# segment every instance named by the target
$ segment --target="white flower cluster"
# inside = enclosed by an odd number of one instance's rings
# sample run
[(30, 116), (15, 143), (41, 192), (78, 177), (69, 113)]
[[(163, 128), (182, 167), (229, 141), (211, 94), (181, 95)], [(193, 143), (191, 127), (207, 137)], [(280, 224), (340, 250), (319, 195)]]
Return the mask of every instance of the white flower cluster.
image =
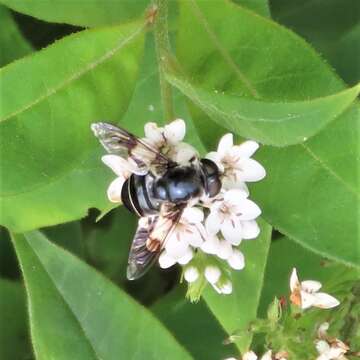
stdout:
[[(241, 360), (287, 360), (288, 356), (286, 352), (279, 352), (275, 354), (273, 354), (272, 350), (268, 350), (267, 352), (263, 354), (261, 358), (257, 358), (259, 357), (252, 351), (249, 351), (243, 354), (241, 358)], [(236, 358), (232, 357), (224, 360), (237, 360)]]
[(325, 323), (321, 324), (318, 330), (318, 339), (315, 343), (317, 351), (318, 351), (319, 355), (315, 360), (344, 360), (348, 359), (344, 356), (349, 350), (349, 347), (343, 342), (339, 339), (330, 337), (326, 334), (329, 327), (329, 323), (325, 322)]
[[(218, 166), (221, 175), (222, 189), (216, 197), (210, 198), (204, 195), (194, 200), (189, 203), (176, 227), (165, 242), (164, 249), (159, 258), (160, 267), (167, 268), (177, 263), (184, 266), (183, 277), (190, 285), (205, 278), (219, 293), (228, 294), (232, 292), (232, 285), (230, 279), (226, 274), (226, 268), (241, 270), (245, 265), (244, 255), (238, 248), (242, 240), (255, 239), (261, 231), (255, 219), (261, 214), (261, 210), (254, 202), (249, 199), (249, 192), (245, 182), (257, 182), (265, 177), (265, 170), (258, 162), (251, 158), (260, 145), (253, 141), (247, 141), (239, 145), (233, 145), (233, 134), (226, 134), (221, 139), (216, 152), (211, 152), (205, 156)], [(187, 165), (197, 152), (192, 146), (183, 142), (186, 128), (184, 120), (178, 119), (163, 127), (159, 127), (154, 123), (147, 123), (144, 128), (146, 137), (142, 139), (151, 145), (180, 165)], [(118, 176), (110, 185), (108, 189), (108, 196), (111, 202), (121, 202), (121, 189), (124, 182), (134, 170), (132, 163), (115, 155), (105, 155), (102, 159)], [(200, 252), (203, 259), (198, 259)]]

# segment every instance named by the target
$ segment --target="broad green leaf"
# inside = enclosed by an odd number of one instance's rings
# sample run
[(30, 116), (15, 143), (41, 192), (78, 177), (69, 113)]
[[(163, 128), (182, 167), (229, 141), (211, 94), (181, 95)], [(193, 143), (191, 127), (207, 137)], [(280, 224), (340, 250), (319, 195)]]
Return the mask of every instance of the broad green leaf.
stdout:
[(325, 3), (320, 1), (302, 0), (271, 0), (271, 11), (274, 19), (292, 29), (309, 41), (331, 64), (348, 84), (354, 84), (360, 81), (360, 68), (359, 64), (360, 42), (360, 4), (358, 0), (329, 0)]
[(92, 27), (96, 26), (118, 24), (130, 20), (144, 13), (149, 1), (145, 0), (122, 0), (118, 1), (110, 0), (104, 0), (100, 1), (94, 0), (80, 0), (76, 1), (62, 0), (61, 1), (55, 0), (0, 0), (1, 3), (18, 12), (26, 14), (48, 22), (63, 23), (87, 27)]
[(0, 67), (1, 67), (19, 58), (31, 53), (32, 49), (31, 45), (25, 40), (18, 28), (17, 24), (13, 19), (9, 10), (3, 6), (0, 5), (0, 22), (2, 29), (0, 32)]
[(194, 103), (198, 106), (215, 122), (236, 134), (259, 141), (264, 144), (278, 146), (285, 146), (303, 142), (318, 132), (345, 110), (356, 98), (360, 91), (360, 85), (351, 88), (330, 96), (312, 99), (308, 101), (288, 102), (268, 102), (241, 97), (223, 93), (219, 96), (217, 91), (208, 91), (194, 86), (185, 79), (168, 72), (167, 80), (176, 87)]
[(248, 8), (253, 11), (261, 15), (266, 17), (270, 17), (270, 10), (268, 0), (232, 0), (233, 2)]
[[(179, 35), (177, 45), (179, 62), (194, 84), (208, 90), (218, 89), (220, 97), (222, 91), (237, 96), (249, 95), (268, 101), (299, 101), (326, 96), (345, 90), (344, 84), (322, 60), (302, 39), (275, 23), (255, 15), (238, 6), (224, 1), (222, 6), (214, 6), (212, 2), (198, 2), (198, 8), (194, 9), (194, 1), (182, 1)], [(333, 259), (360, 266), (360, 241), (358, 229), (359, 217), (357, 211), (360, 196), (358, 176), (359, 162), (358, 150), (360, 121), (359, 108), (356, 103), (318, 134), (300, 145), (283, 148), (261, 147), (256, 156), (265, 166), (267, 173), (266, 179), (250, 187), (252, 195), (262, 208), (265, 220), (285, 234), (310, 249)], [(213, 125), (210, 119), (199, 109), (191, 105), (192, 116), (207, 144), (223, 135), (224, 129)], [(194, 24), (190, 33), (188, 24)], [(190, 48), (189, 43), (197, 44)]]
[(171, 354), (171, 359), (192, 359), (153, 315), (140, 305), (135, 302), (125, 293), (116, 287), (87, 265), (70, 254), (51, 243), (40, 232), (31, 232), (23, 235), (14, 236), (13, 240), (22, 269), (26, 286), (29, 306), (31, 335), (37, 360), (48, 359), (104, 359), (165, 359)]
[(186, 294), (185, 287), (178, 286), (173, 290), (154, 304), (151, 309), (154, 313), (173, 334), (184, 347), (198, 360), (217, 360), (227, 358), (236, 354), (236, 350), (233, 345), (224, 346), (223, 341), (228, 337), (217, 320), (207, 307), (206, 303), (202, 300), (196, 303), (191, 303), (185, 298)]
[(7, 359), (22, 360), (31, 359), (31, 347), (29, 342), (27, 320), (25, 297), (25, 292), (21, 283), (11, 281), (0, 278), (0, 359), (6, 360)]
[(125, 112), (134, 88), (143, 42), (143, 26), (137, 22), (127, 25), (96, 30), (88, 30), (69, 36), (32, 56), (20, 60), (5, 67), (0, 70), (0, 82), (7, 91), (2, 93), (2, 105), (0, 109), (0, 151), (2, 158), (0, 169), (1, 177), (0, 196), (2, 204), (0, 223), (17, 232), (69, 221), (83, 217), (91, 206), (102, 210), (108, 207), (109, 202), (106, 197), (106, 188), (113, 175), (102, 164), (100, 158), (103, 152), (90, 129), (90, 123), (102, 120), (117, 122)]
[[(239, 249), (245, 254), (245, 269), (239, 272), (235, 271), (232, 273), (233, 291), (232, 295), (220, 295), (208, 285), (203, 295), (204, 299), (212, 312), (229, 335), (239, 330), (244, 332), (248, 327), (250, 322), (256, 319), (263, 283), (264, 273), (270, 244), (271, 234), (271, 227), (263, 221), (261, 221), (261, 234), (256, 240), (243, 241)], [(246, 351), (250, 346), (252, 339), (252, 334), (249, 332), (246, 336), (234, 342), (241, 352)]]
[(345, 266), (345, 265), (328, 260), (302, 247), (284, 236), (272, 243), (270, 248), (264, 280), (264, 284), (261, 297), (260, 310), (261, 315), (265, 316), (267, 307), (276, 295), (279, 299), (282, 295), (288, 297), (290, 291), (289, 286), (289, 281), (292, 268), (297, 268), (299, 277), (303, 280), (310, 279), (320, 281), (323, 285), (323, 290), (332, 294), (342, 300), (342, 294), (348, 295), (350, 286), (360, 277), (360, 271), (354, 268)]

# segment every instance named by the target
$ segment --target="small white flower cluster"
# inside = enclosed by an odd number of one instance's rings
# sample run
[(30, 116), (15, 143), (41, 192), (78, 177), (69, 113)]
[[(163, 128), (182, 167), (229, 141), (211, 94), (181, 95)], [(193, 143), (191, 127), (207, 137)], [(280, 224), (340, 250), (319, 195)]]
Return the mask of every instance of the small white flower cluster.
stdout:
[[(256, 219), (261, 213), (260, 208), (248, 198), (249, 194), (246, 182), (254, 182), (263, 179), (266, 175), (265, 170), (258, 162), (251, 158), (260, 145), (253, 141), (247, 141), (238, 146), (233, 144), (233, 135), (229, 133), (223, 136), (220, 141), (216, 152), (211, 152), (205, 156), (218, 166), (221, 175), (222, 189), (216, 197), (210, 198), (204, 195), (192, 201), (184, 211), (179, 222), (166, 241), (163, 250), (159, 258), (160, 267), (167, 268), (177, 263), (184, 266), (183, 277), (191, 286), (202, 279), (206, 279), (219, 293), (228, 294), (232, 292), (232, 285), (226, 270), (230, 268), (237, 270), (243, 269), (245, 265), (244, 254), (237, 248), (243, 240), (254, 239), (261, 233)], [(144, 128), (145, 136), (143, 140), (154, 147), (174, 161), (181, 165), (189, 165), (191, 160), (197, 153), (193, 147), (183, 142), (186, 131), (185, 121), (178, 119), (163, 127), (159, 127), (154, 123), (147, 123)], [(108, 189), (108, 196), (111, 202), (121, 202), (121, 189), (124, 182), (134, 170), (132, 163), (116, 155), (106, 155), (101, 159), (119, 176), (110, 185)], [(201, 252), (202, 260), (197, 258)]]
[(327, 331), (329, 327), (329, 323), (325, 322), (326, 323), (321, 324), (318, 330), (318, 339), (315, 343), (317, 351), (318, 351), (319, 355), (315, 360), (344, 360), (348, 359), (344, 356), (349, 350), (349, 347), (344, 343), (340, 340), (336, 338), (332, 338), (327, 335)]
[(290, 301), (295, 305), (299, 307), (303, 310), (307, 309), (311, 307), (315, 307), (323, 309), (327, 309), (335, 307), (339, 305), (339, 301), (335, 298), (329, 294), (319, 291), (322, 285), (319, 281), (311, 280), (299, 281), (296, 268), (293, 268), (292, 273), (290, 279), (290, 288), (291, 292), (290, 297)]
[[(272, 350), (268, 350), (267, 352), (263, 354), (261, 358), (257, 358), (259, 357), (252, 351), (249, 351), (243, 354), (241, 358), (241, 360), (288, 360), (288, 356), (286, 352), (279, 352), (275, 354), (273, 354)], [(224, 360), (236, 360), (238, 359), (231, 357), (233, 358), (228, 358)]]

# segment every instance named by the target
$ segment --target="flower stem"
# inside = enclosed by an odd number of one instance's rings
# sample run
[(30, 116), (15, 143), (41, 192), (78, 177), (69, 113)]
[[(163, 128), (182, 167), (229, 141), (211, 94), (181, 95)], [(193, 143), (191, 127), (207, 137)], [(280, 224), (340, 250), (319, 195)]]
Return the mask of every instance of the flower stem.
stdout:
[(170, 45), (168, 30), (168, 7), (167, 0), (154, 0), (155, 5), (157, 8), (157, 13), (155, 21), (154, 32), (156, 52), (159, 71), (160, 90), (163, 108), (164, 117), (166, 122), (172, 121), (174, 118), (174, 114), (172, 98), (172, 89), (170, 84), (166, 81), (165, 76), (166, 59), (171, 50)]

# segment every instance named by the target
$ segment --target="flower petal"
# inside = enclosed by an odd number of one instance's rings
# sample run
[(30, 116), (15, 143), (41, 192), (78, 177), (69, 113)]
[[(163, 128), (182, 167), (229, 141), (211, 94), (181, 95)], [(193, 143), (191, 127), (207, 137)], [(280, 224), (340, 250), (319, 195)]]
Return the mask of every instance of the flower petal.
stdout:
[(261, 360), (272, 360), (272, 352), (273, 351), (269, 350), (261, 357)]
[(266, 176), (266, 172), (264, 168), (260, 163), (253, 159), (241, 159), (238, 163), (237, 165), (238, 169), (237, 168), (236, 173), (240, 181), (241, 180), (247, 182), (255, 182), (261, 180)]
[(226, 191), (224, 195), (224, 201), (231, 204), (236, 205), (240, 205), (242, 204), (242, 200), (246, 199), (248, 196), (248, 192), (247, 192), (243, 189), (239, 189), (231, 189)]
[(317, 336), (320, 338), (325, 338), (327, 334), (327, 332), (329, 328), (329, 323), (327, 322), (322, 323), (319, 327), (317, 332)]
[(292, 293), (300, 288), (300, 283), (297, 275), (297, 271), (296, 268), (293, 268), (292, 271), (290, 278), (290, 289)]
[(233, 253), (233, 249), (232, 248), (231, 243), (225, 240), (221, 240), (219, 243), (219, 245), (216, 253), (218, 257), (224, 260), (228, 259)]
[(221, 223), (221, 219), (217, 211), (214, 211), (212, 210), (205, 220), (205, 226), (206, 230), (210, 235), (214, 235), (218, 233), (220, 229)]
[(192, 224), (196, 224), (202, 222), (204, 218), (204, 214), (202, 210), (200, 208), (196, 207), (186, 207), (183, 212), (182, 217), (181, 215), (181, 220), (183, 219), (189, 223)]
[(187, 282), (191, 283), (196, 281), (197, 280), (199, 276), (199, 272), (197, 268), (198, 267), (193, 266), (189, 266), (185, 269), (184, 274), (184, 278)]
[(164, 136), (169, 144), (175, 145), (184, 139), (186, 131), (186, 125), (183, 119), (178, 119), (165, 126), (164, 131)]
[(189, 247), (188, 247), (185, 253), (182, 257), (178, 258), (177, 262), (182, 265), (185, 265), (190, 262), (193, 257), (193, 252), (191, 248)]
[(242, 239), (242, 228), (240, 220), (236, 217), (233, 216), (231, 219), (226, 219), (221, 226), (221, 231), (225, 239), (233, 245), (235, 246), (239, 245)]
[(233, 253), (227, 260), (229, 264), (232, 268), (236, 270), (240, 270), (244, 268), (245, 266), (245, 260), (244, 256), (242, 252), (234, 248)]
[(165, 246), (167, 254), (168, 254), (176, 260), (182, 257), (187, 253), (189, 246), (187, 241), (183, 237), (181, 232), (176, 229), (175, 229), (166, 242)]
[(181, 143), (174, 145), (167, 155), (174, 161), (180, 165), (189, 165), (191, 159), (195, 157), (198, 157), (198, 154), (194, 147), (193, 147), (189, 144), (182, 142)]
[(250, 351), (245, 353), (244, 354), (242, 357), (242, 360), (257, 360), (257, 356), (253, 351)]
[(305, 291), (311, 293), (316, 292), (320, 289), (322, 285), (320, 282), (312, 280), (306, 280), (301, 282), (301, 288)]
[(215, 236), (210, 236), (201, 246), (201, 250), (206, 253), (214, 255), (217, 254), (220, 243), (218, 238)]
[(122, 188), (125, 181), (125, 178), (120, 176), (118, 177), (112, 181), (107, 190), (107, 195), (109, 200), (114, 203), (120, 203), (122, 202), (121, 195)]
[(237, 205), (237, 209), (238, 217), (241, 220), (253, 220), (257, 218), (261, 213), (261, 210), (258, 205), (254, 202), (248, 199), (244, 199)]
[(301, 299), (301, 308), (304, 310), (313, 306), (316, 301), (314, 294), (311, 294), (304, 291), (300, 291)]
[(233, 146), (233, 134), (229, 133), (228, 133), (221, 137), (218, 145), (217, 152), (219, 153), (220, 157), (223, 157), (227, 151), (231, 149)]
[(166, 251), (163, 251), (160, 256), (158, 262), (159, 260), (159, 263), (160, 267), (164, 269), (168, 268), (172, 266), (176, 263), (175, 259), (169, 255), (168, 255)]
[(237, 146), (238, 150), (238, 154), (243, 158), (250, 158), (256, 151), (259, 147), (259, 145), (257, 142), (250, 140), (248, 140)]
[(326, 293), (320, 293), (315, 293), (314, 295), (315, 299), (314, 304), (313, 306), (324, 309), (327, 309), (335, 307), (339, 305), (340, 303), (336, 298)]
[(245, 239), (255, 239), (260, 233), (260, 229), (256, 221), (254, 220), (249, 220), (247, 221), (243, 221), (241, 222), (242, 228), (242, 238)]
[(239, 189), (243, 191), (247, 194), (247, 197), (249, 195), (249, 191), (247, 186), (246, 183), (240, 180), (234, 180), (234, 178), (229, 176), (224, 176), (222, 180), (222, 183), (223, 189)]
[(202, 245), (204, 241), (201, 232), (198, 227), (202, 227), (202, 224), (198, 224), (198, 226), (193, 225), (189, 225), (188, 230), (189, 231), (185, 231), (184, 236), (183, 234), (185, 240), (187, 241), (189, 245), (196, 248), (201, 246)]
[(221, 272), (219, 268), (215, 266), (209, 265), (210, 266), (206, 266), (204, 273), (205, 277), (209, 283), (213, 284), (217, 283), (221, 275)]
[(145, 124), (144, 129), (145, 136), (150, 142), (151, 143), (155, 145), (158, 145), (164, 142), (163, 135), (162, 136), (163, 130), (162, 132), (163, 129), (158, 127), (156, 123), (152, 122), (149, 122)]
[(226, 282), (221, 285), (220, 289), (221, 293), (227, 295), (232, 293), (232, 288), (233, 290), (232, 283), (230, 280), (227, 280)]
[(323, 354), (327, 353), (330, 349), (330, 347), (326, 340), (318, 340), (320, 341), (316, 341), (315, 346), (319, 354)]
[(125, 174), (129, 172), (133, 172), (133, 168), (129, 162), (118, 155), (109, 154), (107, 155), (103, 155), (101, 159), (105, 165), (107, 165), (116, 175), (121, 176), (125, 176)]

